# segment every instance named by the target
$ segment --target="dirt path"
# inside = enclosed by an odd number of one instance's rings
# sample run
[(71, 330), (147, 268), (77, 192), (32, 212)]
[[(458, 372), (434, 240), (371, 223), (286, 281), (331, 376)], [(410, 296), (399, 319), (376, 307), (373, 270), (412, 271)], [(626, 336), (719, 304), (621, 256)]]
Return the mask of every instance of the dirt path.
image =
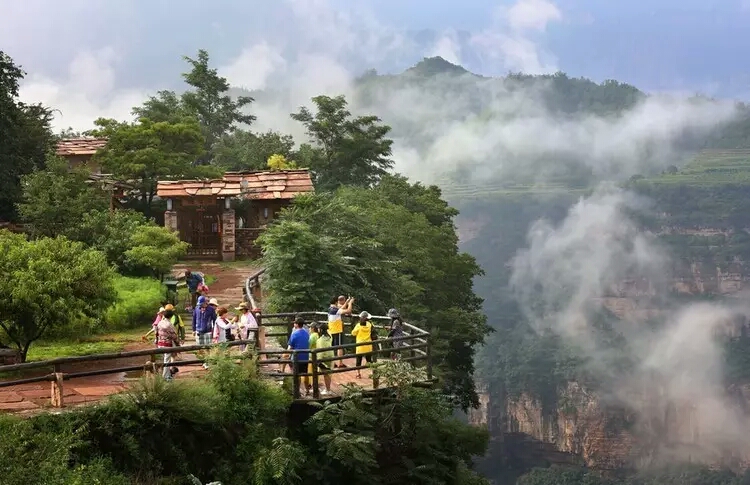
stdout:
[[(186, 268), (212, 276), (215, 280), (210, 286), (210, 296), (218, 299), (220, 305), (235, 306), (242, 300), (242, 289), (245, 279), (257, 270), (258, 266), (252, 263), (225, 265), (217, 263), (195, 263), (176, 265), (173, 272), (183, 274)], [(124, 372), (102, 376), (78, 378), (65, 381), (64, 388), (64, 406), (68, 407), (97, 401), (106, 396), (124, 391), (133, 380), (138, 378), (142, 372), (136, 371), (128, 373)], [(41, 382), (0, 388), (0, 412), (32, 412), (50, 407), (51, 383)], [(135, 357), (88, 363), (73, 364), (61, 367), (62, 372), (68, 373), (102, 369), (135, 366), (145, 366), (149, 361), (148, 357)], [(176, 378), (188, 378), (204, 373), (200, 365), (181, 366)], [(123, 350), (128, 351), (152, 348), (151, 342), (127, 344)], [(181, 354), (183, 360), (190, 360), (195, 357), (190, 354)], [(39, 375), (49, 372), (52, 369), (41, 369)], [(35, 374), (28, 374), (24, 377), (30, 377)], [(148, 322), (143, 327), (147, 328)]]

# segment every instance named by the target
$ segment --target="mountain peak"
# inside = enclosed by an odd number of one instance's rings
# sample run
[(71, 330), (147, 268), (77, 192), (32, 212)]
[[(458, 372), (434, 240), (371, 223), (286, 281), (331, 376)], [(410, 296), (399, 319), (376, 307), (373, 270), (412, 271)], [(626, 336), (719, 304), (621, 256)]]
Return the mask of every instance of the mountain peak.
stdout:
[(440, 74), (451, 74), (455, 75), (466, 74), (470, 72), (458, 65), (452, 63), (439, 56), (433, 57), (426, 57), (414, 66), (404, 72), (420, 76), (432, 76)]

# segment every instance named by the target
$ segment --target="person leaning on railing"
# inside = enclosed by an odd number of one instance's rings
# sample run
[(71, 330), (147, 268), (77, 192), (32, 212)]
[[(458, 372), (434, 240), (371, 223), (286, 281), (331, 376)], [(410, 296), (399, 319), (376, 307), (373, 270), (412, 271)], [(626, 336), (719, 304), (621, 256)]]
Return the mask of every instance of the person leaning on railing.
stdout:
[[(405, 333), (403, 329), (403, 321), (397, 309), (392, 308), (388, 310), (387, 316), (391, 319), (389, 332), (387, 336), (389, 338), (397, 338), (405, 336)], [(406, 342), (402, 340), (392, 342), (393, 351), (391, 353), (391, 359), (396, 360), (400, 359), (400, 349), (406, 346)]]

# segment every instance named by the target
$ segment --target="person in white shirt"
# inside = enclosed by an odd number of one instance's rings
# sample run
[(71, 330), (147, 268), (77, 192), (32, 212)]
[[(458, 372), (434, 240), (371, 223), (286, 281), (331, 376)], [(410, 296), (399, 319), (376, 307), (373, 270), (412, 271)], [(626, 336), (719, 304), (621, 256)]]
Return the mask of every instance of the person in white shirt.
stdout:
[(227, 321), (226, 316), (228, 310), (224, 307), (219, 307), (217, 310), (217, 318), (214, 326), (213, 343), (224, 343), (228, 341), (234, 340), (234, 335), (232, 332), (236, 330), (237, 326), (231, 322)]
[[(246, 303), (243, 302), (235, 309), (241, 313), (232, 320), (237, 324), (239, 338), (242, 340), (255, 340), (258, 329), (258, 325), (257, 321)], [(245, 345), (240, 346), (240, 351), (245, 352)]]

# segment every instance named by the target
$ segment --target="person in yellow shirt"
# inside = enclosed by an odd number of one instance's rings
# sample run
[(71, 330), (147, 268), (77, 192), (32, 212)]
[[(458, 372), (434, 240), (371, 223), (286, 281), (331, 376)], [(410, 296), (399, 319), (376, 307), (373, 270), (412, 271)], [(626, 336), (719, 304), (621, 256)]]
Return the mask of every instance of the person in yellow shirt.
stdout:
[[(364, 311), (359, 314), (359, 322), (352, 331), (351, 335), (355, 337), (357, 344), (362, 344), (368, 342), (372, 343), (373, 328), (373, 324), (370, 322), (371, 316), (368, 312)], [(369, 365), (373, 362), (372, 354), (362, 355), (373, 351), (373, 347), (371, 343), (370, 345), (358, 345), (356, 348), (356, 356), (357, 378), (361, 378), (361, 371), (359, 368), (362, 364), (362, 359), (364, 358)]]
[[(343, 324), (342, 315), (351, 315), (354, 298), (347, 298), (341, 294), (341, 296), (332, 298), (330, 304), (328, 311), (328, 330), (331, 337), (333, 346), (338, 346), (343, 344), (342, 338), (343, 332)], [(344, 349), (338, 349), (338, 354), (340, 358), (338, 364), (334, 364), (334, 368), (345, 368), (346, 366), (343, 361)]]

